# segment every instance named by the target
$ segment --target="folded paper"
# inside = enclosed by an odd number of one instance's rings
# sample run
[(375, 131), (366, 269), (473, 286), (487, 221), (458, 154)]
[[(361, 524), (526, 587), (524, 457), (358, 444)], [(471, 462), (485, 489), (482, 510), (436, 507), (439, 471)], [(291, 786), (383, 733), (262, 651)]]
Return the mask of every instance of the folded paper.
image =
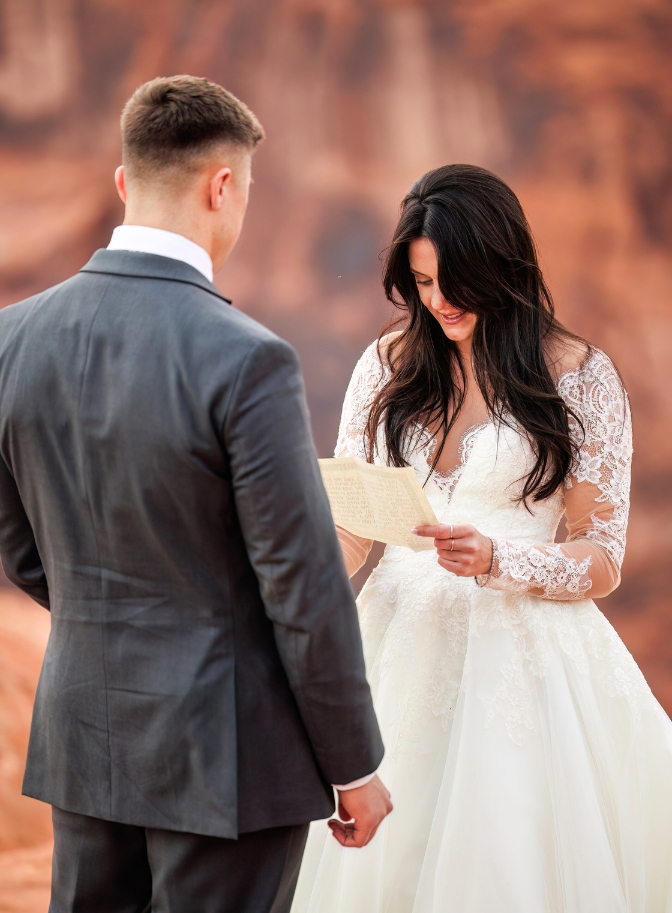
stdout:
[(434, 549), (433, 540), (417, 536), (411, 531), (415, 527), (438, 522), (414, 470), (410, 467), (396, 468), (373, 465), (352, 457), (318, 460), (336, 525), (358, 536), (394, 545), (406, 546), (415, 551)]

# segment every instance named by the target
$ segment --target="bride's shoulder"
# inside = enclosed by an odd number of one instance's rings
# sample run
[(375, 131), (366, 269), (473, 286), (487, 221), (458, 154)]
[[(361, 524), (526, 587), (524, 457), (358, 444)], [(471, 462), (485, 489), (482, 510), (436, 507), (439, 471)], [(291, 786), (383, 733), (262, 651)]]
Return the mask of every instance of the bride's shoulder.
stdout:
[(361, 369), (373, 367), (384, 372), (389, 371), (389, 354), (392, 343), (401, 335), (402, 331), (394, 331), (386, 335), (375, 340), (365, 349), (358, 362), (358, 368)]
[(618, 370), (608, 355), (600, 349), (582, 341), (570, 339), (570, 344), (556, 351), (553, 366), (548, 365), (555, 377), (558, 393), (575, 414), (581, 417), (584, 433), (587, 425), (602, 422), (607, 426), (612, 419), (618, 419), (615, 424), (625, 427), (629, 420), (630, 409), (627, 394)]
[(549, 347), (546, 354), (548, 367), (557, 386), (561, 388), (578, 383), (586, 383), (592, 381), (601, 381), (609, 385), (622, 389), (623, 385), (617, 369), (610, 357), (602, 350), (581, 339), (571, 337), (554, 341)]
[(545, 355), (548, 368), (556, 384), (560, 383), (566, 375), (580, 373), (590, 356), (593, 349), (588, 343), (580, 339), (560, 337), (552, 340), (546, 348)]

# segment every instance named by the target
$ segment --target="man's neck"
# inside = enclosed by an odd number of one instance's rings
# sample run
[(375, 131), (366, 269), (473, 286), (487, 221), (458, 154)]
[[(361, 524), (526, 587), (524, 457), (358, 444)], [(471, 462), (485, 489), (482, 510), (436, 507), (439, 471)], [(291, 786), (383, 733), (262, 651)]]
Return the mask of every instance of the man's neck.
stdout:
[(126, 224), (116, 227), (108, 245), (109, 250), (124, 250), (157, 255), (183, 261), (201, 272), (208, 280), (213, 281), (214, 270), (211, 258), (206, 250), (181, 234), (152, 226)]
[(197, 220), (187, 217), (179, 211), (167, 212), (158, 212), (154, 210), (127, 206), (123, 225), (133, 225), (159, 229), (181, 235), (204, 249), (213, 260), (213, 240), (210, 232), (202, 225), (197, 225)]

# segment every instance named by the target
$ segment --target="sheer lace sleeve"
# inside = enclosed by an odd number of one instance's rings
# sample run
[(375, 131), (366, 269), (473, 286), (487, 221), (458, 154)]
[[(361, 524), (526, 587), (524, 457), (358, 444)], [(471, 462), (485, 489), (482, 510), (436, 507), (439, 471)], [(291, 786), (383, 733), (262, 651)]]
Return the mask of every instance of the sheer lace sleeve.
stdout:
[(582, 420), (583, 432), (575, 420), (570, 421), (570, 430), (578, 448), (578, 457), (566, 483), (565, 502), (568, 534), (565, 543), (531, 545), (504, 539), (493, 539), (493, 566), (489, 579), (476, 581), (491, 588), (519, 592), (529, 592), (549, 599), (566, 600), (605, 596), (618, 586), (624, 553), (629, 501), (632, 448), (631, 418), (627, 397), (615, 368), (607, 356), (599, 350), (593, 350), (582, 368), (562, 375), (558, 388), (564, 400)]
[(387, 370), (381, 363), (377, 349), (377, 343), (373, 342), (363, 353), (356, 365), (345, 395), (335, 454), (336, 457), (354, 457), (367, 461), (366, 427), (370, 408), (376, 393), (386, 378)]
[[(337, 443), (335, 453), (336, 457), (354, 457), (367, 461), (366, 427), (370, 407), (376, 392), (386, 378), (386, 370), (381, 363), (377, 349), (377, 343), (373, 342), (365, 351), (357, 363), (345, 395)], [(350, 577), (364, 564), (373, 544), (372, 540), (364, 539), (338, 527), (338, 534), (347, 570)]]
[(373, 540), (368, 539), (364, 539), (337, 526), (337, 533), (341, 548), (346, 569), (349, 577), (351, 577), (364, 565), (373, 545)]

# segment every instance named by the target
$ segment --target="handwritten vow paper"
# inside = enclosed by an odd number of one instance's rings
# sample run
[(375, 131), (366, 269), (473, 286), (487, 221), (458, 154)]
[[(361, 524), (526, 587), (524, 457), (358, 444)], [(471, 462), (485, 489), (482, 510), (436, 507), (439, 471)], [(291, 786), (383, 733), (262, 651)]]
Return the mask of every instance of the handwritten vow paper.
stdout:
[(434, 549), (433, 540), (416, 536), (411, 531), (414, 527), (438, 522), (412, 467), (397, 468), (376, 466), (354, 458), (319, 459), (320, 468), (336, 525), (358, 536), (394, 545), (404, 545), (415, 551)]

